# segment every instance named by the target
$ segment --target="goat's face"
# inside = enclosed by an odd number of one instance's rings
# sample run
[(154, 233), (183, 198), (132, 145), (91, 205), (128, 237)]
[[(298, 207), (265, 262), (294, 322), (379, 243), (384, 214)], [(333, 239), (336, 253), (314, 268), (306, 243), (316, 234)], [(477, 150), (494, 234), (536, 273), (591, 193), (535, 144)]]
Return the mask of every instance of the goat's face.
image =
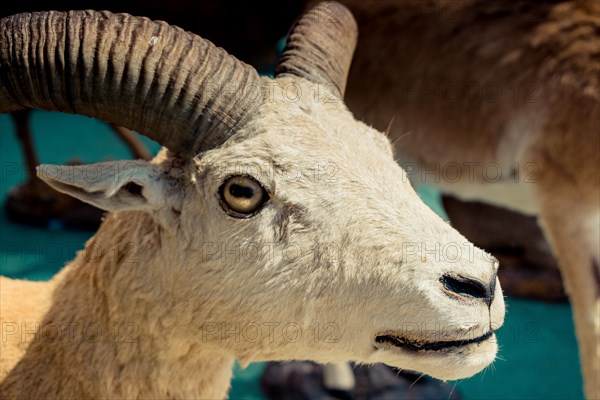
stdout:
[(433, 212), (419, 199), (401, 168), (395, 163), (387, 137), (354, 119), (341, 102), (314, 101), (315, 86), (297, 77), (272, 81), (273, 94), (253, 120), (223, 146), (187, 160), (172, 156), (146, 164), (136, 162), (137, 169), (120, 179), (112, 174), (106, 183), (74, 185), (44, 176), (55, 187), (108, 210), (141, 209), (150, 212), (171, 238), (163, 241), (165, 248), (160, 250), (173, 264), (159, 270), (172, 285), (167, 295), (173, 304), (193, 304), (186, 318), (182, 314), (178, 334), (233, 353), (242, 361), (301, 358), (325, 362), (345, 360), (386, 363), (402, 368), (415, 369), (443, 379), (467, 377), (487, 366), (495, 357), (497, 346), (491, 331), (503, 323), (504, 307), (494, 260), (472, 245)]
[[(497, 348), (492, 331), (502, 324), (504, 313), (503, 297), (496, 276), (497, 262), (469, 242), (434, 213), (418, 197), (401, 168), (394, 161), (390, 143), (384, 135), (355, 120), (341, 102), (315, 101), (316, 86), (298, 78), (274, 80), (272, 97), (236, 140), (197, 159), (192, 172), (196, 190), (186, 204), (182, 217), (190, 219), (188, 237), (196, 241), (197, 274), (207, 274), (201, 302), (210, 305), (213, 318), (200, 328), (204, 339), (232, 349), (241, 360), (306, 358), (326, 362), (350, 359), (365, 362), (383, 362), (403, 368), (419, 370), (445, 380), (473, 375), (494, 360)], [(252, 188), (257, 182), (269, 197), (257, 193), (258, 207), (245, 215), (232, 211), (222, 191), (231, 180)], [(191, 287), (189, 297), (198, 291)]]
[[(50, 108), (97, 117), (143, 132), (171, 149), (149, 163), (141, 161), (106, 163), (94, 166), (42, 168), (40, 176), (53, 187), (109, 211), (144, 211), (156, 221), (132, 213), (108, 219), (105, 232), (139, 239), (144, 262), (120, 268), (123, 280), (112, 278), (119, 292), (146, 285), (144, 320), (161, 333), (161, 347), (170, 337), (185, 338), (187, 347), (234, 353), (240, 360), (309, 359), (324, 362), (338, 361), (381, 362), (447, 379), (467, 377), (492, 362), (497, 348), (491, 331), (503, 322), (504, 310), (494, 260), (474, 247), (422, 203), (393, 157), (386, 137), (354, 119), (341, 102), (357, 36), (357, 24), (345, 6), (324, 2), (308, 12), (295, 24), (273, 79), (260, 78), (256, 71), (200, 38), (168, 25), (137, 17), (89, 11), (24, 14), (0, 20), (4, 40), (0, 48), (0, 113), (28, 107)], [(140, 223), (156, 228), (142, 238)], [(113, 219), (131, 221), (132, 225), (112, 224)], [(176, 320), (177, 328), (165, 327), (166, 320)], [(250, 88), (259, 88), (258, 97), (249, 96)]]

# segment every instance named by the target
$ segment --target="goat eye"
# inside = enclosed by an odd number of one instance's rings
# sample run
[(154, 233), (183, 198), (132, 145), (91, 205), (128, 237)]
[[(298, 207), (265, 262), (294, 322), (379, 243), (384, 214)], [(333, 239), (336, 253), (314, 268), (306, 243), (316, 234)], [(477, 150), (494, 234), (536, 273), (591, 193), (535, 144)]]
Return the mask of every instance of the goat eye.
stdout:
[(234, 176), (227, 179), (221, 187), (220, 192), (221, 202), (224, 209), (231, 215), (235, 217), (242, 218), (251, 216), (255, 213), (269, 200), (269, 196), (265, 189), (254, 179), (248, 176)]

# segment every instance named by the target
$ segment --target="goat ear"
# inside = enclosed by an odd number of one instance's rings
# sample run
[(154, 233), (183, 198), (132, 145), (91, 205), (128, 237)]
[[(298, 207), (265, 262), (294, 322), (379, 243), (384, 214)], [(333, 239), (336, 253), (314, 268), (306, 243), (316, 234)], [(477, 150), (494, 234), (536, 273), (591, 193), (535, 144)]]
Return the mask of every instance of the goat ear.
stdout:
[(166, 176), (159, 165), (140, 160), (129, 161), (105, 162), (87, 165), (73, 166), (42, 165), (37, 168), (37, 176), (55, 189), (102, 209), (109, 211), (140, 210), (149, 211), (157, 210), (166, 204), (165, 183)]

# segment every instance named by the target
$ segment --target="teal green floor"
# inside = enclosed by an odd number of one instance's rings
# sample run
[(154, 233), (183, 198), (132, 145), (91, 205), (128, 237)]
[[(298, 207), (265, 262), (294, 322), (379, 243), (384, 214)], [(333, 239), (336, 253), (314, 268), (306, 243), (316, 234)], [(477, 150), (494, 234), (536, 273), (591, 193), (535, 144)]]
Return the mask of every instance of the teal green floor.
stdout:
[[(582, 399), (581, 381), (570, 307), (565, 304), (546, 304), (541, 302), (507, 299), (508, 311), (504, 327), (498, 333), (498, 339), (501, 347), (499, 360), (484, 373), (458, 383), (457, 387), (465, 399)], [(5, 214), (0, 211), (0, 275), (36, 280), (47, 280), (66, 263), (92, 234), (88, 232), (63, 231), (58, 226), (53, 230), (38, 229), (14, 224), (7, 220)], [(74, 158), (86, 163), (110, 159), (129, 158), (128, 152), (105, 124), (88, 118), (40, 111), (34, 111), (32, 121), (35, 142), (41, 161), (45, 163), (62, 163)], [(4, 199), (8, 190), (25, 179), (25, 170), (11, 119), (6, 115), (0, 115), (0, 198)], [(254, 364), (244, 370), (236, 369), (230, 398), (260, 399), (259, 378), (264, 365)], [(439, 212), (436, 193), (432, 190), (422, 190), (422, 197)]]

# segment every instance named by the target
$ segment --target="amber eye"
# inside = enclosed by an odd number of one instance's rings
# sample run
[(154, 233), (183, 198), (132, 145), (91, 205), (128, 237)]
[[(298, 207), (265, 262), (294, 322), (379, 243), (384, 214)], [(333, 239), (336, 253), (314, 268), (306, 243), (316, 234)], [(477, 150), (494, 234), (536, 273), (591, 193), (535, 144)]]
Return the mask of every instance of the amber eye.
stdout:
[(235, 217), (242, 218), (251, 216), (255, 213), (269, 200), (269, 196), (265, 189), (254, 179), (248, 176), (235, 176), (228, 178), (220, 188), (221, 203), (224, 209), (231, 215)]

